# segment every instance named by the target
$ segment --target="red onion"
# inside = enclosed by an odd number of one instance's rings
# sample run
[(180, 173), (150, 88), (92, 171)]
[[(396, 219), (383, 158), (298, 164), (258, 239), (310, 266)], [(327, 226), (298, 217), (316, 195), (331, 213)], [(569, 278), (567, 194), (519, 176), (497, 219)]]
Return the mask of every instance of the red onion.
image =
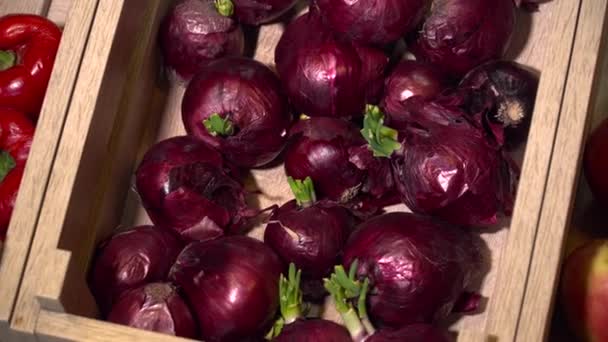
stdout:
[(249, 168), (262, 166), (274, 160), (284, 148), (287, 137), (287, 130), (291, 121), (287, 100), (283, 94), (279, 80), (270, 69), (259, 62), (244, 58), (225, 58), (209, 64), (190, 82), (184, 96), (182, 104), (182, 117), (187, 132), (216, 148), (228, 159), (236, 165)]
[(429, 7), (430, 1), (426, 0), (361, 0), (357, 1), (347, 0), (314, 0), (321, 13), (333, 29), (358, 43), (382, 45), (396, 41), (416, 26), (423, 17), (425, 11)]
[(472, 226), (487, 226), (497, 223), (497, 214), (502, 211), (509, 215), (512, 209), (516, 179), (515, 171), (498, 148), (489, 142), (483, 131), (475, 127), (466, 120), (466, 114), (450, 109), (446, 109), (435, 103), (429, 106), (430, 110), (425, 111), (429, 116), (426, 126), (412, 127), (400, 132), (403, 148), (393, 157), (393, 171), (397, 187), (405, 204), (414, 212), (434, 215), (453, 224)]
[(239, 24), (224, 11), (217, 10), (214, 0), (179, 0), (171, 8), (161, 24), (160, 33), (160, 42), (165, 62), (169, 67), (173, 69), (183, 78), (188, 80), (204, 66), (212, 60), (226, 56), (241, 56), (244, 51), (244, 35)]
[(446, 333), (428, 324), (412, 324), (397, 330), (383, 329), (378, 331), (367, 339), (364, 341), (369, 342), (405, 342), (403, 341), (412, 342), (451, 342)]
[(365, 177), (365, 173), (350, 162), (349, 148), (364, 145), (365, 141), (354, 124), (341, 119), (322, 117), (318, 117), (298, 121), (290, 130), (290, 136), (293, 140), (287, 149), (285, 155), (285, 170), (287, 175), (297, 179), (311, 178), (320, 198), (326, 198), (341, 202), (347, 202), (357, 194)]
[[(258, 25), (270, 22), (276, 19), (289, 10), (297, 4), (297, 0), (232, 0), (235, 7), (235, 16), (241, 23), (252, 25)], [(229, 0), (220, 0), (223, 1), (231, 1)]]
[(364, 87), (362, 80), (362, 62), (355, 49), (351, 43), (337, 38), (323, 23), (315, 10), (303, 15), (288, 24), (275, 50), (275, 61), (278, 72), (292, 104), (298, 112), (311, 116), (351, 117), (361, 115), (365, 104)]
[(184, 292), (197, 316), (203, 339), (210, 341), (241, 341), (247, 337), (263, 335), (270, 326), (278, 307), (279, 278), (283, 266), (278, 257), (270, 248), (261, 242), (245, 236), (233, 236), (205, 242), (194, 242), (187, 246), (179, 256), (171, 272), (171, 278)]
[(606, 151), (608, 151), (608, 119), (604, 119), (600, 125), (592, 132), (587, 142), (583, 160), (585, 177), (595, 198), (604, 205), (608, 207), (608, 160), (606, 157)]
[(296, 199), (281, 206), (272, 216), (264, 232), (264, 242), (273, 248), (285, 263), (292, 263), (303, 272), (304, 276), (310, 279), (320, 279), (330, 273), (340, 254), (348, 236), (351, 232), (354, 221), (346, 209), (326, 202), (317, 202), (312, 182), (308, 177), (304, 182), (288, 178)]
[(383, 92), (385, 71), (388, 65), (389, 59), (387, 55), (381, 50), (365, 46), (357, 46), (356, 44), (355, 48), (362, 62), (362, 71), (361, 82), (365, 88), (365, 99), (366, 103), (375, 104), (379, 102)]
[(522, 8), (530, 12), (534, 12), (539, 10), (539, 5), (543, 3), (549, 2), (552, 0), (514, 0), (515, 3), (517, 7)]
[(240, 231), (248, 216), (253, 216), (252, 211), (246, 206), (243, 186), (227, 174), (222, 161), (221, 155), (202, 141), (190, 136), (181, 136), (162, 141), (153, 146), (145, 155), (136, 172), (136, 183), (137, 191), (145, 208), (151, 219), (155, 224), (173, 229), (187, 240), (204, 240), (216, 238), (223, 235), (225, 231), (234, 232)]
[(171, 285), (164, 283), (151, 283), (135, 289), (131, 290), (125, 292), (112, 308), (108, 317), (108, 321), (141, 329), (163, 333), (186, 338), (197, 338), (197, 327), (189, 308), (187, 305)]
[(151, 282), (166, 280), (169, 270), (184, 245), (167, 229), (150, 226), (139, 226), (113, 236), (100, 245), (93, 263), (90, 280), (91, 290), (98, 303), (100, 310), (104, 316), (108, 313), (113, 304), (123, 292)]
[(344, 265), (347, 269), (355, 263), (356, 278), (367, 278), (369, 282), (369, 292), (367, 296), (368, 311), (371, 319), (383, 326), (400, 327), (409, 324), (424, 322), (430, 322), (444, 318), (450, 313), (455, 302), (470, 283), (477, 269), (479, 254), (470, 234), (466, 231), (435, 220), (429, 217), (406, 213), (389, 213), (371, 219), (360, 225), (350, 238), (344, 250)]
[(515, 25), (515, 7), (512, 0), (435, 0), (429, 15), (426, 19), (420, 32), (411, 42), (409, 48), (416, 55), (417, 59), (431, 62), (454, 76), (461, 76), (473, 68), (487, 61), (501, 57), (509, 44)]
[(417, 105), (411, 105), (409, 101), (412, 97), (417, 97), (423, 100), (430, 100), (436, 97), (449, 86), (448, 78), (439, 71), (436, 67), (426, 63), (416, 61), (404, 60), (398, 64), (385, 81), (384, 94), (380, 105), (387, 115), (387, 124), (391, 127), (397, 129), (402, 129), (411, 121), (409, 117), (410, 111)]
[[(451, 101), (455, 104), (459, 104), (465, 111), (472, 115), (478, 126), (487, 128), (501, 146), (505, 144), (510, 147), (515, 147), (526, 139), (534, 108), (535, 100), (539, 81), (537, 76), (524, 69), (517, 64), (509, 61), (493, 61), (484, 64), (472, 70), (464, 77)], [(445, 103), (447, 99), (440, 100)]]
[(298, 320), (286, 326), (282, 331), (280, 335), (271, 340), (277, 342), (308, 342), (312, 341), (325, 342), (351, 342), (353, 341), (348, 331), (342, 326), (330, 321), (318, 319), (314, 319), (310, 320)]

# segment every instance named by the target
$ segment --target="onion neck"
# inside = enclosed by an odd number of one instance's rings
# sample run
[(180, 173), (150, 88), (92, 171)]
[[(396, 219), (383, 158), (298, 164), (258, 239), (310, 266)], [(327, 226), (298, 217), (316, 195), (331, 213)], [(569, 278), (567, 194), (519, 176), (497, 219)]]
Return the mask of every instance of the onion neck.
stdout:
[(292, 323), (303, 316), (302, 309), (302, 293), (300, 289), (301, 275), (301, 270), (297, 270), (294, 264), (290, 262), (287, 279), (282, 273), (279, 280), (279, 300), (281, 317), (276, 321), (271, 330), (266, 337), (268, 339), (272, 339), (280, 334), (284, 326)]
[(216, 136), (220, 135), (221, 136), (230, 136), (234, 134), (234, 126), (231, 121), (227, 118), (222, 118), (219, 114), (215, 113), (217, 114), (212, 114), (209, 118), (203, 121), (204, 126), (211, 135)]
[(214, 4), (219, 14), (223, 16), (228, 17), (232, 16), (234, 12), (234, 5), (232, 1), (230, 0), (214, 0)]
[(289, 176), (287, 180), (291, 189), (294, 194), (297, 203), (299, 207), (306, 208), (312, 206), (316, 201), (316, 195), (313, 183), (310, 177), (308, 177), (302, 181), (303, 180), (295, 180)]
[(379, 107), (371, 105), (367, 105), (364, 121), (364, 126), (361, 132), (364, 138), (368, 143), (375, 157), (389, 157), (402, 146), (398, 141), (398, 131), (384, 125), (384, 114)]
[(8, 152), (4, 151), (0, 151), (0, 182), (2, 182), (11, 170), (15, 168), (16, 164), (15, 160), (14, 159)]
[(12, 68), (16, 63), (17, 62), (17, 58), (16, 54), (12, 51), (8, 50), (0, 50), (0, 71), (3, 71)]

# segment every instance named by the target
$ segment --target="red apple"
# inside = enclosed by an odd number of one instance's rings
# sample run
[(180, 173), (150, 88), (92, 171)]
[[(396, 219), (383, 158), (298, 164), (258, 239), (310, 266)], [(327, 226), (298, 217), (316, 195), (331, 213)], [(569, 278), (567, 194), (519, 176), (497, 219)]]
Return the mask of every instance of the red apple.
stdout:
[(604, 205), (608, 206), (608, 125), (608, 117), (593, 131), (587, 143), (584, 158), (584, 169), (586, 178), (595, 197)]
[(597, 342), (608, 342), (608, 240), (596, 240), (584, 245), (572, 253), (567, 259), (563, 271), (561, 293), (561, 301), (570, 326), (583, 340)]

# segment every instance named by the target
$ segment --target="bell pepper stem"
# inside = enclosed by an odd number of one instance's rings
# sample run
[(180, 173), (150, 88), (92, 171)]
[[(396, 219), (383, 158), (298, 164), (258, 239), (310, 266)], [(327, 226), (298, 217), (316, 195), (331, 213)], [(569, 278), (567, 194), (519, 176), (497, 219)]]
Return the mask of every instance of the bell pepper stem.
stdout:
[(0, 50), (0, 71), (3, 71), (12, 68), (16, 63), (16, 55), (14, 52), (7, 50)]

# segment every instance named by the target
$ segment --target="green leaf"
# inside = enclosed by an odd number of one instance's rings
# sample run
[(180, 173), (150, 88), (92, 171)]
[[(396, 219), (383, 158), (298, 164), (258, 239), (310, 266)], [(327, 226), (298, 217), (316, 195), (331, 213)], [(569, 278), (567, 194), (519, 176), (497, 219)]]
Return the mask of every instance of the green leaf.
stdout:
[(0, 182), (4, 180), (4, 179), (8, 174), (16, 165), (16, 163), (12, 156), (7, 152), (5, 151), (1, 151), (0, 154)]
[(12, 51), (4, 50), (0, 50), (0, 71), (3, 71), (11, 68), (16, 64), (17, 58), (16, 54)]
[(375, 157), (390, 157), (393, 153), (401, 147), (401, 145), (398, 141), (398, 131), (384, 125), (384, 115), (378, 106), (368, 105), (366, 107), (366, 114), (364, 120), (364, 126), (361, 132), (363, 136), (366, 140)]
[(231, 136), (234, 132), (234, 128), (232, 122), (227, 118), (223, 118), (216, 113), (211, 115), (208, 119), (204, 120), (203, 123), (209, 133), (215, 136), (219, 135), (224, 136)]

